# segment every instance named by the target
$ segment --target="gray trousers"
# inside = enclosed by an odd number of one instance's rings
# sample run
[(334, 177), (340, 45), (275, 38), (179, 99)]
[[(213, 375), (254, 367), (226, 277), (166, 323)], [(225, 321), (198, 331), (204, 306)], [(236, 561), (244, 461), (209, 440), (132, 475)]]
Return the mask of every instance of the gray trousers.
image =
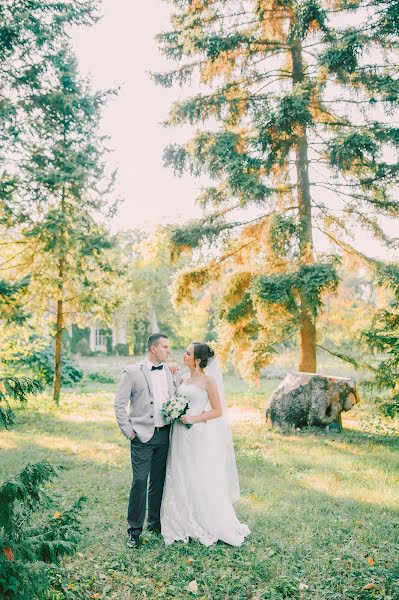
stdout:
[(147, 498), (147, 485), (148, 487), (148, 526), (153, 529), (160, 529), (160, 511), (165, 477), (167, 456), (169, 445), (169, 437), (170, 425), (155, 431), (153, 437), (146, 443), (142, 443), (136, 436), (131, 442), (131, 459), (133, 475), (133, 480), (129, 498), (127, 521), (128, 521), (128, 534), (139, 535), (142, 531), (145, 517)]

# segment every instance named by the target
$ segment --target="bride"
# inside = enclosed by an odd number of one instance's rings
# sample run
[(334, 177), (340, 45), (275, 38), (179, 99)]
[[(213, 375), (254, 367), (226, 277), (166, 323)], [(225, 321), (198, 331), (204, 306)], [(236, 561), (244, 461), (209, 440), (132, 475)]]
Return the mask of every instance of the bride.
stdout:
[(187, 413), (174, 423), (171, 437), (161, 511), (161, 531), (167, 546), (178, 539), (187, 542), (189, 538), (195, 539), (208, 546), (219, 540), (234, 546), (240, 546), (250, 531), (246, 525), (239, 523), (232, 504), (239, 498), (239, 486), (230, 427), (223, 415), (224, 404), (222, 375), (213, 351), (208, 344), (196, 342), (188, 346), (182, 361), (190, 370), (190, 376), (178, 387), (177, 394), (185, 396), (190, 405)]

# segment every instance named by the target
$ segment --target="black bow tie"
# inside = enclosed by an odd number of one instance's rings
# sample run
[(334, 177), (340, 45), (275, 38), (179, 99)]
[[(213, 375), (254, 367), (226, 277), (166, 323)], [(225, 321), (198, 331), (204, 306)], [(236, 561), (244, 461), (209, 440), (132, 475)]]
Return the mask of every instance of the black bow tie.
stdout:
[(163, 366), (162, 364), (158, 366), (153, 366), (151, 367), (151, 371), (159, 370), (163, 370)]

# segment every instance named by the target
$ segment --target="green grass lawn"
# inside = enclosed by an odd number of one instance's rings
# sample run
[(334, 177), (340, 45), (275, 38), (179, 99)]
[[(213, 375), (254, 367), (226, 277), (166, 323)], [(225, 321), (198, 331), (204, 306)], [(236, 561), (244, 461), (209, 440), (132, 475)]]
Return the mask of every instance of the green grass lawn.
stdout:
[[(114, 385), (85, 381), (79, 388), (64, 391), (61, 408), (51, 407), (48, 395), (33, 399), (28, 409), (18, 410), (19, 423), (13, 431), (0, 433), (0, 481), (17, 472), (26, 464), (46, 459), (52, 463), (65, 465), (68, 469), (50, 486), (59, 496), (61, 505), (67, 505), (82, 494), (88, 497), (82, 519), (88, 530), (75, 556), (64, 560), (61, 574), (54, 581), (53, 599), (86, 598), (134, 599), (199, 598), (216, 600), (241, 599), (365, 599), (374, 598), (399, 599), (399, 438), (394, 435), (379, 435), (360, 431), (359, 424), (363, 408), (359, 406), (344, 422), (346, 428), (343, 434), (302, 432), (287, 434), (270, 431), (263, 422), (262, 409), (267, 397), (277, 384), (277, 380), (265, 380), (260, 389), (252, 390), (232, 375), (226, 377), (227, 396), (231, 411), (243, 497), (236, 507), (241, 520), (251, 525), (252, 533), (242, 548), (232, 548), (220, 543), (208, 549), (193, 541), (187, 545), (179, 543), (167, 548), (159, 537), (146, 533), (140, 553), (125, 548), (125, 516), (131, 475), (128, 443), (119, 432), (113, 416)], [(194, 580), (199, 590), (196, 595), (187, 588)]]

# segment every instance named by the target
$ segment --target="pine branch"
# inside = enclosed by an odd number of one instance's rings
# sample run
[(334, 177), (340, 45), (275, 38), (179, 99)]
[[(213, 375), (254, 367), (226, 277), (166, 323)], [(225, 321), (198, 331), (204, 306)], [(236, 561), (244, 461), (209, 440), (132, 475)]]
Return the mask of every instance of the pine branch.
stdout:
[(317, 347), (323, 350), (331, 355), (340, 359), (345, 362), (349, 363), (357, 369), (366, 369), (375, 372), (379, 370), (368, 363), (362, 362), (349, 355), (337, 352), (327, 348), (320, 344), (316, 344)]
[(12, 400), (17, 401), (24, 405), (28, 400), (30, 395), (35, 395), (43, 391), (43, 386), (41, 382), (27, 377), (20, 377), (7, 376), (3, 377), (0, 377), (0, 426), (9, 429), (14, 425), (16, 418), (9, 401)]
[(371, 257), (365, 254), (358, 250), (348, 243), (338, 239), (330, 233), (318, 227), (314, 227), (318, 230), (332, 240), (337, 246), (342, 248), (350, 254), (353, 254), (361, 258), (366, 262), (375, 266), (383, 264), (383, 261)]

